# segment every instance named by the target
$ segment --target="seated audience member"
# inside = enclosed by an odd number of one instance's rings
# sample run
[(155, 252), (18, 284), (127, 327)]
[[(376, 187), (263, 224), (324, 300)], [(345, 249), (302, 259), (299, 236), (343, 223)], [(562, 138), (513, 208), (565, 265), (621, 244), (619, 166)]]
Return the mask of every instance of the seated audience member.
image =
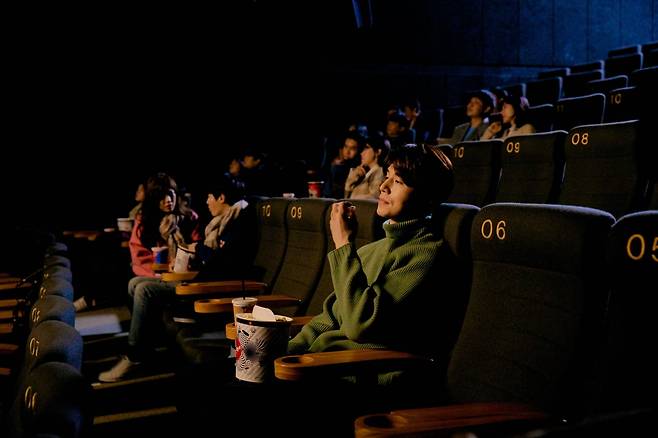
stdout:
[(193, 210), (184, 206), (179, 200), (179, 195), (176, 182), (169, 176), (163, 173), (159, 173), (149, 179), (146, 186), (146, 192), (141, 212), (136, 218), (129, 244), (133, 271), (137, 276), (156, 277), (151, 267), (154, 262), (154, 255), (151, 248), (164, 246), (168, 247), (169, 258), (174, 258), (178, 246), (186, 247), (190, 243), (200, 240), (201, 236), (199, 231), (198, 216)]
[(261, 195), (266, 196), (278, 194), (278, 191), (272, 190), (273, 183), (272, 179), (268, 174), (268, 169), (265, 162), (265, 155), (262, 153), (250, 148), (248, 148), (244, 153), (240, 164), (242, 169), (240, 173), (245, 184), (245, 191), (247, 195)]
[(525, 97), (510, 95), (504, 100), (501, 113), (502, 119), (502, 123), (498, 121), (492, 122), (482, 136), (481, 140), (495, 138), (505, 139), (509, 137), (520, 135), (532, 134), (536, 132), (535, 126), (527, 122), (527, 112), (529, 105), (528, 101)]
[(228, 167), (228, 169), (224, 174), (226, 178), (230, 179), (235, 186), (239, 189), (243, 191), (245, 190), (245, 183), (242, 177), (242, 166), (239, 159), (235, 157), (230, 160)]
[(421, 110), (421, 103), (416, 99), (405, 102), (402, 106), (404, 115), (409, 123), (409, 129), (415, 133), (415, 143), (424, 143), (428, 141), (429, 130), (424, 115)]
[(345, 182), (346, 182), (350, 169), (357, 167), (360, 161), (359, 154), (364, 148), (365, 139), (356, 132), (349, 132), (346, 136), (342, 146), (338, 151), (338, 154), (331, 163), (330, 167), (326, 173), (326, 178), (324, 188), (324, 196), (339, 199), (344, 197)]
[(454, 145), (463, 141), (476, 141), (480, 139), (489, 125), (487, 118), (495, 107), (496, 97), (487, 90), (480, 90), (470, 95), (466, 108), (466, 115), (470, 118), (470, 122), (459, 125), (454, 128), (452, 138), (439, 138), (439, 144), (449, 144)]
[[(195, 254), (195, 258), (200, 267), (199, 272), (193, 281), (210, 281), (234, 278), (248, 266), (253, 230), (248, 230), (249, 224), (242, 213), (247, 204), (244, 200), (239, 199), (240, 191), (229, 179), (223, 177), (208, 188), (207, 206), (212, 218), (205, 229), (205, 240), (188, 245), (187, 249)], [(165, 282), (158, 279), (135, 277), (129, 283), (128, 292), (133, 301), (130, 331), (128, 340), (129, 350), (110, 370), (100, 373), (99, 380), (105, 382), (114, 382), (125, 378), (137, 371), (150, 354), (154, 346), (159, 318), (162, 309), (175, 295), (176, 282)]]
[(407, 144), (414, 142), (415, 132), (409, 128), (409, 122), (403, 114), (399, 113), (395, 113), (389, 116), (386, 127), (386, 138), (389, 142), (391, 150), (394, 150)]
[[(408, 145), (388, 155), (386, 178), (381, 182), (377, 214), (387, 219), (383, 226), (387, 237), (357, 249), (353, 242), (357, 211), (346, 202), (335, 203), (332, 207), (330, 223), (331, 234), (336, 248), (328, 254), (335, 291), (325, 300), (322, 313), (305, 325), (299, 334), (289, 342), (289, 354), (312, 352), (373, 348), (401, 350), (445, 359), (457, 333), (445, 333), (447, 342), (441, 342), (429, 333), (440, 333), (433, 318), (418, 318), (418, 309), (432, 308), (441, 313), (440, 324), (446, 327), (458, 327), (457, 322), (448, 320), (460, 318), (460, 311), (450, 308), (451, 291), (441, 289), (441, 277), (451, 274), (441, 270), (439, 254), (444, 242), (430, 229), (427, 217), (433, 207), (445, 201), (453, 188), (453, 174), (451, 161), (439, 150), (425, 146)], [(392, 383), (402, 373), (394, 372), (379, 376), (380, 384)], [(414, 327), (412, 336), (400, 327)]]
[(364, 148), (361, 154), (361, 164), (350, 170), (345, 183), (345, 187), (344, 195), (346, 198), (359, 199), (377, 199), (379, 195), (379, 186), (384, 178), (384, 175), (382, 166), (385, 161), (390, 149), (390, 146), (387, 140), (380, 136), (373, 136), (366, 139)]

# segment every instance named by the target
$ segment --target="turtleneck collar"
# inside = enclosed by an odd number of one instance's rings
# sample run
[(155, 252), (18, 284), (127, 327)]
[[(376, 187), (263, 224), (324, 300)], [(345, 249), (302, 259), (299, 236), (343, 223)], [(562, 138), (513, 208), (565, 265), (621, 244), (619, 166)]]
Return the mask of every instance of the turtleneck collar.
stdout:
[(408, 238), (418, 233), (418, 231), (427, 226), (427, 221), (423, 218), (415, 218), (395, 223), (391, 223), (390, 220), (385, 221), (383, 225), (386, 237), (395, 241), (396, 240)]

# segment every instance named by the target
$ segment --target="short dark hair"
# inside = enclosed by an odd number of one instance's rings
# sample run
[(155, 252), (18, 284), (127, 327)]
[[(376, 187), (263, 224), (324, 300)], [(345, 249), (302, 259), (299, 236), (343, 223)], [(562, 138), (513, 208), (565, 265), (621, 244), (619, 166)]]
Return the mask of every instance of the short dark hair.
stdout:
[[(359, 152), (362, 150), (365, 145), (365, 138), (357, 132), (355, 131), (348, 131), (344, 138), (344, 140), (350, 139), (354, 140), (357, 144)], [(344, 143), (340, 145), (340, 148), (344, 147)]]
[(376, 151), (380, 151), (377, 161), (379, 166), (384, 166), (391, 148), (389, 141), (381, 134), (375, 134), (365, 139), (365, 144), (368, 145)]
[(437, 147), (422, 145), (408, 144), (393, 151), (389, 155), (386, 166), (392, 166), (407, 186), (412, 187), (418, 194), (422, 202), (426, 201), (428, 214), (435, 207), (447, 200), (454, 186), (454, 179), (453, 166), (449, 158)]
[(388, 117), (388, 121), (391, 122), (398, 123), (400, 127), (407, 129), (409, 128), (409, 122), (403, 114), (399, 112), (395, 112), (397, 113), (392, 114)]
[(526, 97), (512, 94), (511, 94), (503, 99), (503, 103), (510, 104), (514, 109), (516, 127), (520, 127), (527, 123), (528, 123), (528, 114), (529, 102)]
[(215, 198), (219, 198), (223, 194), (225, 198), (225, 202), (230, 205), (231, 205), (238, 201), (243, 197), (240, 189), (237, 185), (234, 180), (224, 175), (220, 175), (207, 185), (207, 193), (212, 194)]

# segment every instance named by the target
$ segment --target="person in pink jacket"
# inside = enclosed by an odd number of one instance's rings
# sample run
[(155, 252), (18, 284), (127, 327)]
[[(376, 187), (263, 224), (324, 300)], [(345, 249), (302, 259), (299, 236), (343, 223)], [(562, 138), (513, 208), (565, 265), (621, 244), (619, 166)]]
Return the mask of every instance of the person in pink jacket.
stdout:
[(192, 243), (202, 240), (199, 223), (198, 216), (194, 211), (178, 201), (179, 197), (176, 182), (169, 176), (162, 172), (148, 179), (145, 198), (142, 206), (141, 213), (137, 215), (129, 243), (133, 272), (138, 276), (154, 278), (156, 276), (152, 268), (154, 261), (153, 247), (168, 247), (168, 254), (171, 259), (175, 258), (176, 250), (179, 246), (185, 248)]

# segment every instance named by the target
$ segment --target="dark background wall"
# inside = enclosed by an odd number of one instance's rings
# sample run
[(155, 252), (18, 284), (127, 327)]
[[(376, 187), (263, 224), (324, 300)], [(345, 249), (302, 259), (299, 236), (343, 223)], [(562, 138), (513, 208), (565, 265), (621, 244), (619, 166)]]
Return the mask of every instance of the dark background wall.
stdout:
[[(558, 0), (372, 1), (373, 20), (357, 30), (352, 2), (347, 0), (287, 1), (230, 0), (208, 10), (194, 7), (113, 9), (29, 10), (13, 14), (5, 66), (5, 151), (11, 150), (15, 158), (4, 158), (0, 181), (6, 206), (2, 220), (11, 223), (44, 223), (61, 228), (110, 226), (130, 209), (135, 187), (140, 180), (159, 169), (169, 172), (194, 191), (203, 193), (203, 182), (222, 170), (231, 152), (246, 145), (256, 146), (282, 159), (301, 157), (313, 165), (318, 163), (324, 137), (345, 128), (347, 121), (359, 117), (381, 128), (385, 104), (419, 96), (426, 108), (461, 103), (464, 90), (523, 81), (533, 77), (542, 69), (603, 58), (611, 48), (658, 39), (658, 1), (604, 0), (574, 1)], [(203, 194), (195, 207), (203, 209)]]

